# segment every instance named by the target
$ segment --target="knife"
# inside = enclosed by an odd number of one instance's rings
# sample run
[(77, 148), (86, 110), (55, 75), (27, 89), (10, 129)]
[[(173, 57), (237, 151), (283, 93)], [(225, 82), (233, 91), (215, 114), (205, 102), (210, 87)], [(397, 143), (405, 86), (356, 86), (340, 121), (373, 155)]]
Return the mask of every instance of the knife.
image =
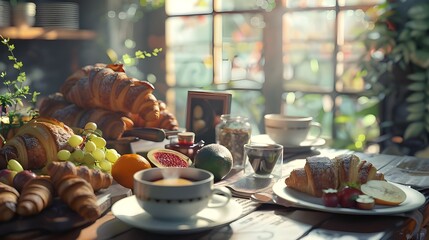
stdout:
[(175, 130), (166, 130), (159, 128), (144, 127), (142, 128), (135, 128), (127, 130), (126, 129), (122, 135), (122, 137), (136, 137), (140, 139), (157, 142), (161, 142), (171, 136), (176, 135), (183, 131)]

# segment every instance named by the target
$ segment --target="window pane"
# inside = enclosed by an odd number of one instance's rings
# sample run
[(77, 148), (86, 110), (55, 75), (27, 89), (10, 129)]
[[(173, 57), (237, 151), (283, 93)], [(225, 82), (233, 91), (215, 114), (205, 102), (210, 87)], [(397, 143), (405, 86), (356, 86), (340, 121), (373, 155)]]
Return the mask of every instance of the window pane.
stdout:
[(165, 1), (165, 5), (166, 13), (169, 15), (181, 15), (201, 13), (208, 13), (212, 12), (212, 0), (179, 0), (181, 1), (175, 0), (167, 0)]
[(365, 147), (365, 141), (372, 140), (379, 136), (379, 129), (376, 116), (378, 116), (378, 99), (370, 99), (366, 97), (360, 97), (340, 96), (335, 100), (338, 107), (335, 113), (335, 127), (337, 131), (336, 141), (333, 147), (338, 148), (343, 148), (361, 150)]
[(338, 48), (337, 61), (342, 62), (354, 62), (361, 61), (361, 57), (366, 53), (366, 50), (364, 44), (360, 42), (348, 42)]
[(229, 92), (231, 92), (233, 96), (231, 106), (231, 113), (234, 115), (239, 115), (248, 117), (250, 123), (252, 127), (252, 135), (260, 134), (260, 127), (262, 127), (263, 121), (264, 105), (265, 99), (260, 91), (238, 90), (234, 90)]
[(337, 67), (337, 72), (339, 72), (339, 76), (337, 81), (336, 84), (336, 90), (339, 92), (359, 92), (363, 91), (365, 87), (365, 83), (363, 78), (359, 74), (361, 70), (359, 64), (357, 63), (343, 64), (339, 63)]
[(166, 92), (166, 105), (168, 106), (168, 110), (172, 112), (175, 116), (179, 124), (180, 129), (181, 128), (186, 128), (187, 106), (187, 100), (188, 91), (192, 89), (186, 88), (169, 88)]
[(167, 74), (166, 81), (169, 86), (174, 86), (203, 87), (211, 84), (213, 80), (212, 51), (212, 31), (211, 16), (204, 15), (200, 16), (172, 17), (167, 19), (166, 24), (166, 41), (167, 45), (166, 56), (166, 70)]
[(331, 7), (335, 6), (335, 0), (321, 0), (317, 1), (313, 0), (284, 0), (286, 7), (291, 8), (298, 8), (317, 7)]
[(220, 1), (215, 1), (215, 10), (218, 11), (227, 11), (248, 10), (254, 10), (258, 9), (271, 10), (275, 5), (274, 1), (262, 0), (264, 1), (258, 0), (233, 0), (235, 1), (227, 0), (218, 0)]
[(263, 65), (263, 50), (262, 37), (263, 29), (265, 26), (262, 15), (258, 14), (225, 14), (221, 16), (217, 16), (215, 28), (221, 33), (215, 42), (215, 53), (222, 55), (217, 57), (215, 62), (220, 66), (225, 60), (230, 60), (231, 66), (229, 80), (251, 80), (260, 83), (264, 82)]
[(290, 44), (284, 46), (284, 80), (285, 90), (292, 91), (290, 90), (313, 91), (329, 91), (333, 90), (333, 83), (334, 75), (332, 57), (334, 47), (332, 43), (321, 44), (319, 43), (308, 43), (306, 44)]
[(385, 2), (385, 0), (339, 0), (339, 5), (341, 6), (345, 6), (362, 5), (371, 5)]
[[(172, 87), (175, 86), (202, 87), (210, 85), (212, 82), (213, 71), (211, 63), (210, 46), (208, 45), (196, 45), (180, 48), (169, 48), (166, 58), (167, 64), (167, 84)], [(194, 51), (196, 52), (189, 52)]]
[(359, 9), (360, 10), (353, 10), (341, 11), (338, 16), (338, 37), (339, 45), (342, 45), (346, 41), (350, 41), (357, 40), (360, 35), (365, 31), (367, 31), (368, 27), (368, 23), (365, 18), (365, 14), (364, 11)]
[(332, 139), (332, 121), (333, 115), (332, 111), (333, 103), (332, 99), (329, 95), (313, 94), (305, 94), (297, 92), (284, 92), (282, 100), (282, 112), (288, 115), (307, 116), (312, 116), (316, 122), (321, 123), (323, 131), (321, 136), (324, 138)]
[(335, 11), (304, 11), (302, 12), (293, 12), (285, 14), (283, 20), (284, 27), (283, 28), (283, 38), (286, 42), (297, 41), (314, 41), (327, 40), (334, 41), (335, 25)]
[(171, 17), (166, 20), (166, 41), (167, 47), (182, 45), (192, 45), (196, 43), (211, 43), (212, 39), (212, 16), (208, 15), (203, 15), (199, 16), (191, 16), (175, 17)]

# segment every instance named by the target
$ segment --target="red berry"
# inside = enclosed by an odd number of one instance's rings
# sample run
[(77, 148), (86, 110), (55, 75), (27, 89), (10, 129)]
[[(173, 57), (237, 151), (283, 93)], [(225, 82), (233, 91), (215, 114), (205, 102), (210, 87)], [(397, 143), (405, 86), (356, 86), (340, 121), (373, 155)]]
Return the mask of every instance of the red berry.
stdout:
[(338, 192), (338, 197), (339, 203), (341, 207), (350, 208), (356, 208), (356, 200), (358, 197), (358, 196), (362, 194), (360, 190), (352, 187), (346, 186)]
[(324, 205), (328, 207), (337, 207), (338, 205), (338, 200), (337, 191), (338, 190), (334, 189), (329, 188), (331, 189), (325, 189), (324, 188), (322, 197), (323, 203)]

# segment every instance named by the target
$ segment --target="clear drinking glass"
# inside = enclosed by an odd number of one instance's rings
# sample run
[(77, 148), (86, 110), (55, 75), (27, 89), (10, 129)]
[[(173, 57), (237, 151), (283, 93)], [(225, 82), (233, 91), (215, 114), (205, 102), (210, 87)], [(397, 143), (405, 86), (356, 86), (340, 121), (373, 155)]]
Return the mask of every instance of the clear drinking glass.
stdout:
[(283, 146), (278, 144), (266, 144), (254, 143), (244, 144), (244, 152), (246, 157), (246, 161), (250, 164), (251, 168), (253, 171), (253, 176), (259, 178), (264, 178), (281, 177), (281, 171), (283, 159)]

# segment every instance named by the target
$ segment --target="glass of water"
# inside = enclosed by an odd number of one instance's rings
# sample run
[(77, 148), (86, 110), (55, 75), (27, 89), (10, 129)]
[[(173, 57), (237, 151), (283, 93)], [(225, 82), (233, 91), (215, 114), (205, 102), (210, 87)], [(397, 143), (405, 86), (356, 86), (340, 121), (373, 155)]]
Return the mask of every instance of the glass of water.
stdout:
[(244, 144), (244, 151), (246, 160), (250, 165), (253, 172), (253, 176), (259, 178), (273, 178), (273, 170), (280, 170), (280, 174), (283, 160), (283, 146), (278, 144), (268, 144), (254, 143)]

